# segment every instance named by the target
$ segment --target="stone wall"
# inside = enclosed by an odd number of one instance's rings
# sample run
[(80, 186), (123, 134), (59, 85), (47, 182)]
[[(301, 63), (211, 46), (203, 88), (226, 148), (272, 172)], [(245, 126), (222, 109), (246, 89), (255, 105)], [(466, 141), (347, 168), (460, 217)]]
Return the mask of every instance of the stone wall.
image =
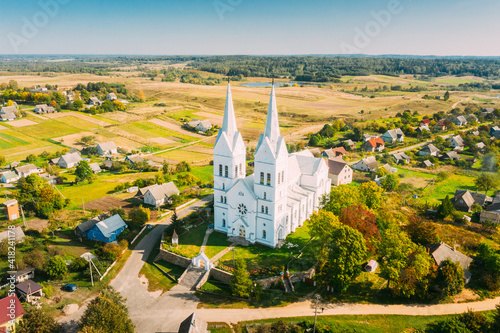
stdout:
[(210, 275), (211, 275), (210, 271), (204, 271), (202, 278), (200, 280), (195, 287), (195, 290), (197, 290), (201, 288), (207, 281), (208, 280)]
[(191, 264), (191, 259), (183, 257), (179, 255), (163, 249), (162, 250), (161, 248), (159, 253), (153, 261), (164, 260), (173, 264), (186, 268)]
[(229, 284), (233, 274), (217, 268), (212, 268), (210, 271), (210, 276), (217, 280), (226, 284)]

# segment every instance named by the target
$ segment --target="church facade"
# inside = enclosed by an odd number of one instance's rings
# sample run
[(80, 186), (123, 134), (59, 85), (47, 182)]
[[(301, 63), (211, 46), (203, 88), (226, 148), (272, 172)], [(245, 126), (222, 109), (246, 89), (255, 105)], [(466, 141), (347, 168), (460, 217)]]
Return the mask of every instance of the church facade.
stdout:
[(241, 134), (237, 128), (230, 86), (228, 84), (223, 124), (218, 134), (214, 149), (214, 229), (230, 236), (243, 237), (251, 243), (258, 243), (273, 247), (280, 246), (285, 237), (303, 224), (315, 210), (319, 208), (321, 198), (330, 191), (331, 181), (328, 177), (328, 166), (322, 158), (316, 158), (307, 150), (291, 154), (287, 150), (284, 138), (280, 134), (274, 86), (272, 88), (264, 133), (260, 135), (254, 158), (254, 174), (246, 176), (246, 149)]

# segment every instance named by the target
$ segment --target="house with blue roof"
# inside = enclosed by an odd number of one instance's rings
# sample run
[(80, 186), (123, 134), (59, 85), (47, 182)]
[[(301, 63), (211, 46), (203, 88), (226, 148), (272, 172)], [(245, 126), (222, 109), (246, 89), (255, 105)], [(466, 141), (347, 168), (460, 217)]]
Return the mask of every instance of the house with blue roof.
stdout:
[(100, 221), (96, 221), (96, 222), (88, 231), (84, 232), (85, 235), (88, 239), (101, 241), (107, 243), (114, 242), (121, 233), (127, 226), (126, 224), (120, 216), (117, 214), (110, 217)]

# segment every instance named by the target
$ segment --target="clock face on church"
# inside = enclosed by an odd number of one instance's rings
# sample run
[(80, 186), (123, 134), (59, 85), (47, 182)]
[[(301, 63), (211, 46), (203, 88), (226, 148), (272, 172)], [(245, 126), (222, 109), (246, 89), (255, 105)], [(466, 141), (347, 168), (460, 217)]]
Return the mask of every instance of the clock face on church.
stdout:
[(246, 215), (247, 211), (247, 210), (246, 206), (242, 203), (241, 202), (238, 206), (238, 210), (241, 215)]

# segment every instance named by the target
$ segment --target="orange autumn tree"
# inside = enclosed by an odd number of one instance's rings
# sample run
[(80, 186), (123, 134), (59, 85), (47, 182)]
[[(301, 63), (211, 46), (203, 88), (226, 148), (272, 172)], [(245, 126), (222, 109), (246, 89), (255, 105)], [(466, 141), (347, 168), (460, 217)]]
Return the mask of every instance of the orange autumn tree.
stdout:
[(357, 230), (362, 234), (366, 241), (367, 248), (370, 252), (375, 253), (374, 241), (380, 239), (380, 233), (376, 222), (376, 218), (374, 214), (364, 208), (362, 204), (356, 204), (345, 208), (341, 209), (339, 220), (340, 222), (353, 228)]

